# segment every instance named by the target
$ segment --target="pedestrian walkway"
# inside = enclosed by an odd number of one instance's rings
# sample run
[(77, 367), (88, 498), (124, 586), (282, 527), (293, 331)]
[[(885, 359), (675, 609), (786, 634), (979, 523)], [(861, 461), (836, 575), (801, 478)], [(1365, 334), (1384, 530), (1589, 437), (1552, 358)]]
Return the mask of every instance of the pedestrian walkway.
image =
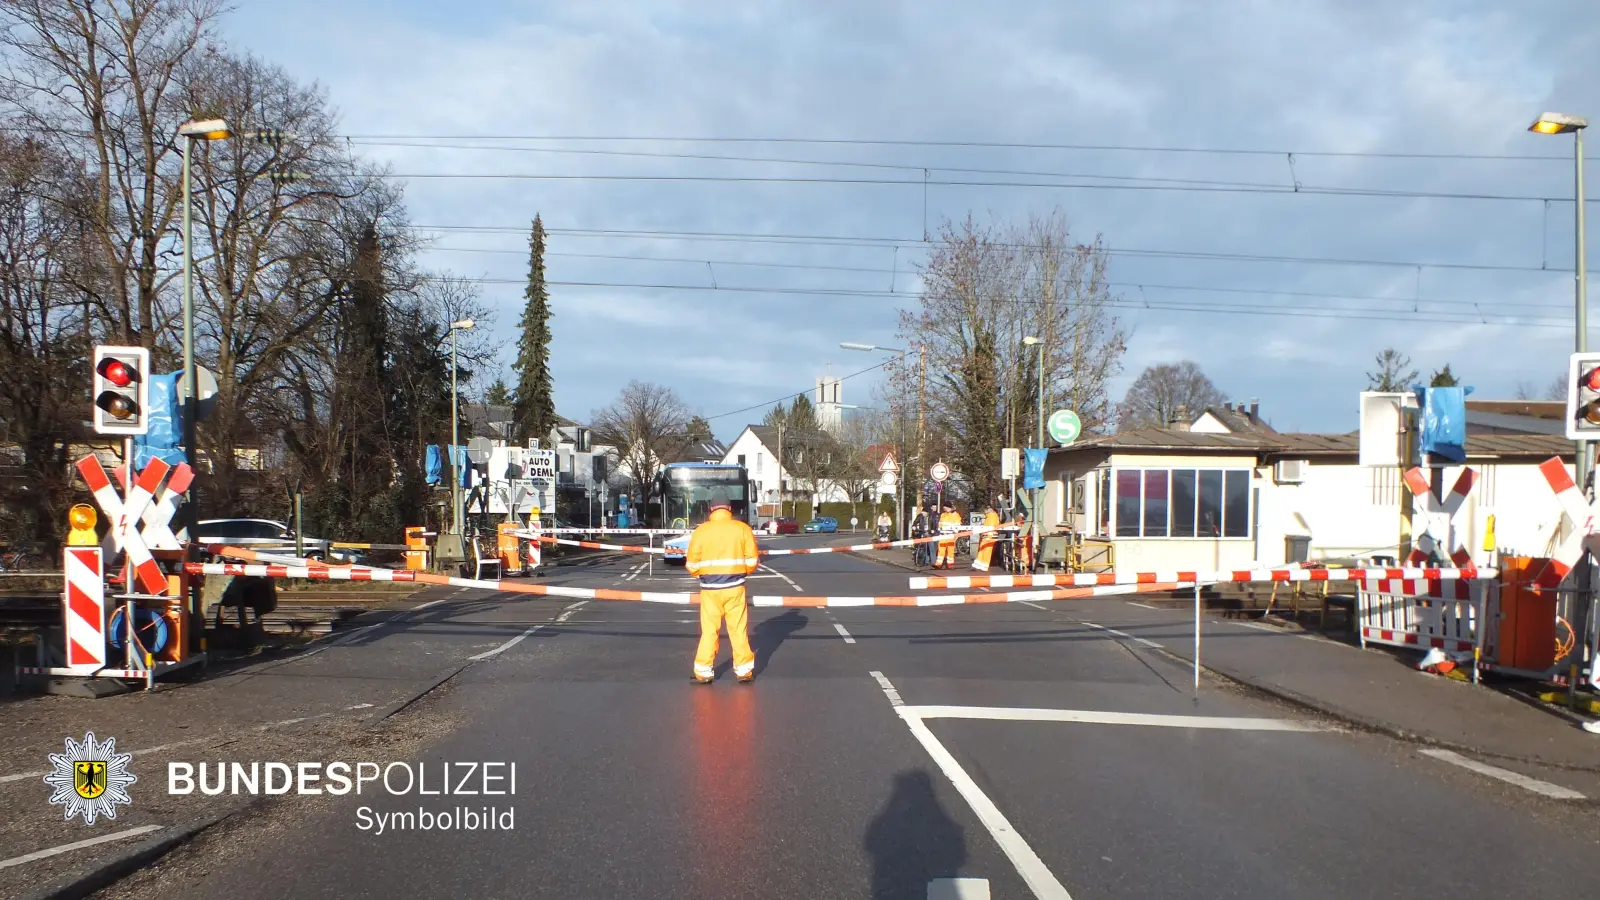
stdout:
[[(1567, 718), (1535, 707), (1490, 688), (1419, 672), (1406, 663), (1410, 655), (1357, 647), (1281, 626), (1205, 616), (1202, 634), (1201, 665), (1229, 678), (1377, 731), (1494, 756), (1534, 761), (1550, 765), (1600, 771), (1600, 737), (1588, 734)], [(1149, 608), (1111, 599), (1051, 606), (1066, 614), (1155, 643), (1186, 660), (1193, 661), (1193, 620), (1191, 610)]]

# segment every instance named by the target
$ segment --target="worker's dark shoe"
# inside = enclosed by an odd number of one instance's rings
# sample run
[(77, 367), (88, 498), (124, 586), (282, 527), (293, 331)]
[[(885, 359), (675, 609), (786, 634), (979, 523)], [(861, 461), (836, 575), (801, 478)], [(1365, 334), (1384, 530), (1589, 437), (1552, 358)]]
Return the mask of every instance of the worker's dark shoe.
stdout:
[(752, 683), (755, 677), (754, 672), (737, 676), (738, 683)]
[(713, 683), (714, 678), (704, 678), (698, 675), (691, 675), (691, 682), (695, 684), (709, 685)]

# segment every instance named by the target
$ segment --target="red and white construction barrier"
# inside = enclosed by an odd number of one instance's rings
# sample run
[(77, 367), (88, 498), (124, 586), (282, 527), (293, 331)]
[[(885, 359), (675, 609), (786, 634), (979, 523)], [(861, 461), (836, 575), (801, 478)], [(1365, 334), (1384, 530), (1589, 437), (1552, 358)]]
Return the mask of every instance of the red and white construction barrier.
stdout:
[[(381, 569), (351, 569), (336, 567), (214, 563), (188, 563), (185, 568), (190, 574), (282, 578), (333, 581), (385, 581), (422, 583), (563, 598), (690, 605), (698, 602), (698, 592), (647, 592), (537, 585), (507, 580), (478, 580), (413, 571)], [(878, 596), (750, 596), (750, 604), (760, 607), (921, 607), (1075, 599), (1119, 593), (1138, 593), (1176, 590), (1184, 585), (1172, 583), (957, 595)], [(233, 549), (225, 548), (225, 556)]]
[(1071, 585), (1075, 586), (1136, 584), (1162, 582), (1214, 583), (1376, 581), (1382, 579), (1446, 580), (1494, 577), (1496, 569), (1397, 568), (1327, 569), (1270, 568), (1247, 570), (1187, 571), (1163, 571), (1144, 573), (1072, 573), (1032, 575), (986, 576), (918, 576), (908, 579), (911, 590), (933, 590), (996, 587)]
[(1488, 592), (1498, 589), (1497, 582), (1468, 578), (1448, 583), (1435, 579), (1416, 580), (1395, 579), (1361, 582), (1355, 599), (1361, 646), (1370, 643), (1471, 652), (1484, 637), (1479, 625), (1485, 622), (1484, 610)]
[[(546, 535), (555, 534), (591, 534), (614, 535), (682, 535), (693, 530), (687, 528), (663, 529), (559, 527), (561, 528), (541, 529), (541, 533)], [(518, 532), (519, 536), (527, 537), (527, 532)]]
[(89, 674), (107, 665), (106, 610), (101, 547), (69, 547), (64, 552), (65, 595), (64, 612), (65, 621), (66, 667), (76, 672)]

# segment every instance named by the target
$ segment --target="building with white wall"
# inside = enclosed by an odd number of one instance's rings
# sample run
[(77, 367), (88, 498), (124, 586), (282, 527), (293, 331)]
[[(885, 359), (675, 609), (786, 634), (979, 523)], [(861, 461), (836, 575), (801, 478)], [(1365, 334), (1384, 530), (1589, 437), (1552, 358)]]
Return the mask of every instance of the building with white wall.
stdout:
[[(809, 485), (804, 478), (797, 478), (779, 465), (780, 431), (776, 426), (748, 425), (728, 447), (721, 461), (725, 464), (745, 465), (750, 480), (756, 484), (756, 502), (766, 505), (794, 499), (801, 494), (813, 497), (815, 502), (848, 502), (849, 496), (841, 486), (826, 481), (819, 485)], [(782, 449), (785, 456), (793, 462), (808, 452), (810, 441), (797, 441), (792, 432), (782, 437), (790, 444)]]
[[(1358, 464), (1358, 435), (1205, 432), (1150, 428), (1097, 438), (1050, 452), (1045, 471), (1047, 487), (1040, 515), (1046, 532), (1076, 530), (1090, 543), (1110, 545), (1119, 570), (1243, 568), (1252, 564), (1277, 565), (1299, 560), (1342, 560), (1396, 555), (1401, 523), (1401, 470), (1397, 467), (1363, 467)], [(1483, 545), (1493, 516), (1495, 547), (1504, 553), (1544, 555), (1564, 528), (1558, 507), (1537, 466), (1548, 459), (1571, 454), (1571, 442), (1556, 434), (1468, 434), (1466, 463), (1479, 475), (1459, 519), (1462, 542), (1482, 565), (1489, 560)], [(1447, 495), (1462, 467), (1452, 465), (1429, 471)], [(1414, 513), (1413, 534), (1421, 533), (1426, 524), (1420, 503)]]

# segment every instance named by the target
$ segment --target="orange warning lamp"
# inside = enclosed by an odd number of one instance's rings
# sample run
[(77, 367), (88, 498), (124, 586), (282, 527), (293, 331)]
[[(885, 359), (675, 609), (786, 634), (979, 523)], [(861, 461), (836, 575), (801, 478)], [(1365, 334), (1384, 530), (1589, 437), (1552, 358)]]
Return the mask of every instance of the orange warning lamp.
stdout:
[(68, 522), (70, 530), (67, 539), (67, 546), (97, 546), (100, 542), (95, 530), (97, 522), (97, 514), (92, 506), (79, 503), (69, 509)]

